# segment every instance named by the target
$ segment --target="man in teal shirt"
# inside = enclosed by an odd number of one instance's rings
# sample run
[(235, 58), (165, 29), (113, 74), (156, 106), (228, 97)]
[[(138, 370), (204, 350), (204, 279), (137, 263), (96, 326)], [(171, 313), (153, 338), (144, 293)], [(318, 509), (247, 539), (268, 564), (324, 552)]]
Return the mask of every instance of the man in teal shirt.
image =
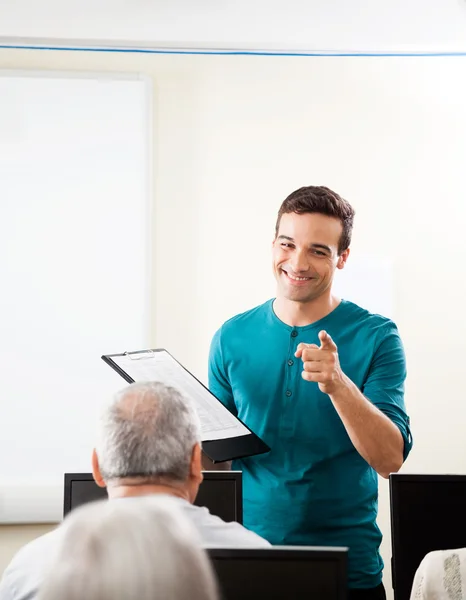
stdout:
[(310, 186), (295, 191), (284, 201), (278, 213), (273, 250), (273, 266), (277, 284), (276, 298), (229, 320), (217, 331), (212, 341), (209, 362), (209, 387), (215, 395), (271, 448), (269, 453), (234, 461), (232, 467), (243, 471), (244, 525), (275, 544), (349, 546), (349, 584), (351, 600), (378, 600), (386, 597), (381, 581), (383, 565), (379, 552), (381, 534), (376, 524), (378, 489), (377, 473), (384, 477), (399, 470), (413, 445), (404, 403), (405, 356), (396, 326), (393, 322), (331, 294), (335, 271), (344, 267), (349, 255), (354, 212), (350, 204), (328, 188)]

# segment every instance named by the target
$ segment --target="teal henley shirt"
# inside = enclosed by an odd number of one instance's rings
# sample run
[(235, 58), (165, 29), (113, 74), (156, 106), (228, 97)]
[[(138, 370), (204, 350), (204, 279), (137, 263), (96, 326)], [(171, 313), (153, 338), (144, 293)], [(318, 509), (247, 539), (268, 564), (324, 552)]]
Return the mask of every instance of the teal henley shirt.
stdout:
[(379, 551), (382, 535), (377, 525), (378, 475), (355, 449), (328, 395), (321, 392), (317, 384), (301, 379), (302, 361), (293, 356), (300, 342), (320, 344), (318, 332), (325, 329), (337, 345), (341, 368), (371, 402), (397, 425), (404, 439), (404, 458), (409, 454), (412, 442), (404, 401), (404, 385), (406, 370), (404, 350), (395, 324), (387, 318), (368, 312), (355, 304), (344, 300), (326, 317), (308, 326), (292, 327), (280, 321), (273, 311), (273, 300), (230, 319), (216, 333), (212, 341), (209, 362), (209, 388), (219, 399), (272, 449), (268, 453), (234, 461), (231, 468), (243, 471), (244, 525), (276, 545), (349, 546), (349, 588), (372, 588), (381, 582), (383, 564)]

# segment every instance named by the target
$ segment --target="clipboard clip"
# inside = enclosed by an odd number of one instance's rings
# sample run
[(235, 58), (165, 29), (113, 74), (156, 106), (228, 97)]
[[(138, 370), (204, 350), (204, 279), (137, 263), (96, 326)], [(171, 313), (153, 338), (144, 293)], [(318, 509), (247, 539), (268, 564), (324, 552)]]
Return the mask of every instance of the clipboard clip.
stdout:
[(125, 351), (124, 354), (126, 356), (132, 360), (136, 361), (138, 360), (142, 360), (152, 358), (155, 354), (153, 350), (146, 350), (148, 351), (129, 352)]

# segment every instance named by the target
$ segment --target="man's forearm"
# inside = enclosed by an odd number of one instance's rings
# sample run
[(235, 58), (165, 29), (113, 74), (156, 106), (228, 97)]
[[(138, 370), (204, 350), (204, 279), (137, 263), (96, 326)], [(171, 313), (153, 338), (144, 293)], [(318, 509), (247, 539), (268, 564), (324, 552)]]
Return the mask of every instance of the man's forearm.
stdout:
[(338, 389), (330, 398), (341, 419), (352, 442), (358, 452), (382, 477), (387, 478), (391, 472), (397, 472), (403, 463), (403, 438), (397, 426), (365, 397), (357, 387), (350, 379), (345, 377), (345, 385)]

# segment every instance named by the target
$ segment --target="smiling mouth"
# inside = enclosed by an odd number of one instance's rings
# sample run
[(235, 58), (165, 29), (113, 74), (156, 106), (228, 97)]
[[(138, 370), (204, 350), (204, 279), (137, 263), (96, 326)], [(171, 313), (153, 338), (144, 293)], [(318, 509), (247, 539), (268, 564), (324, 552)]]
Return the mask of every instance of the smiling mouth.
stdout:
[(304, 283), (313, 279), (312, 277), (297, 277), (290, 274), (284, 270), (282, 268), (282, 272), (286, 275), (287, 279), (288, 277), (291, 281), (299, 283)]

